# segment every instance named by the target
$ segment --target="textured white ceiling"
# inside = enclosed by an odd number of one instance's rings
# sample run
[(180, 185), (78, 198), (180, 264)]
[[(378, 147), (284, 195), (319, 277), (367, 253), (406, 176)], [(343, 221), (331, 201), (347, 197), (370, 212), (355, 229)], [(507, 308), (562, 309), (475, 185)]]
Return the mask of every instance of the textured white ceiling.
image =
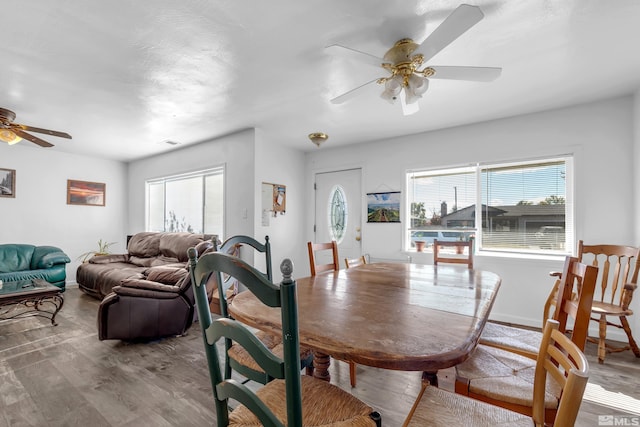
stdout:
[[(329, 55), (323, 47), (337, 43), (380, 56), (400, 38), (424, 39), (461, 3), (445, 0), (270, 1), (152, 0), (3, 0), (3, 66), (0, 70), (0, 106), (17, 112), (17, 123), (69, 132), (73, 140), (44, 137), (57, 146), (51, 149), (126, 161), (173, 149), (162, 141), (179, 141), (185, 146), (251, 127), (260, 128), (265, 140), (309, 150), (316, 149), (305, 135), (318, 130), (330, 134), (326, 147), (419, 132), (547, 109), (635, 92), (640, 86), (640, 56), (636, 45), (640, 37), (640, 0), (481, 0), (470, 4), (480, 6), (486, 17), (431, 60), (432, 65), (502, 66), (502, 77), (491, 83), (433, 80), (415, 115), (402, 116), (400, 105), (390, 105), (379, 97), (381, 88), (374, 84), (346, 104), (333, 105), (329, 99), (385, 73), (368, 65)], [(19, 144), (42, 149), (26, 141)]]

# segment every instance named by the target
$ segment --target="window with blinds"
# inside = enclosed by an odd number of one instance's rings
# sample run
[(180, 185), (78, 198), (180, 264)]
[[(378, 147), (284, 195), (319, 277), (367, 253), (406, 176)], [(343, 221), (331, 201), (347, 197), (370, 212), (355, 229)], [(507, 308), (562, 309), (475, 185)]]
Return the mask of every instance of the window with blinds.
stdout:
[(411, 250), (415, 245), (415, 240), (425, 240), (428, 247), (434, 238), (441, 240), (466, 240), (474, 236), (476, 249), (493, 251), (563, 253), (570, 252), (574, 242), (573, 229), (572, 156), (496, 164), (480, 164), (470, 167), (439, 170), (416, 170), (407, 172), (407, 204), (408, 219), (405, 231), (406, 249)]

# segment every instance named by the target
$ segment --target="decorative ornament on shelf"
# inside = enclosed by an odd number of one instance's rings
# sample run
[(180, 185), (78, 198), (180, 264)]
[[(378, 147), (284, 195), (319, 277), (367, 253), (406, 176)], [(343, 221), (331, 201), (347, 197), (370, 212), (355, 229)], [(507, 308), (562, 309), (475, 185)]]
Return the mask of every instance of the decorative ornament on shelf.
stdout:
[(328, 139), (328, 135), (324, 133), (320, 132), (315, 132), (317, 133), (312, 133), (308, 135), (309, 138), (313, 144), (314, 144), (318, 147)]

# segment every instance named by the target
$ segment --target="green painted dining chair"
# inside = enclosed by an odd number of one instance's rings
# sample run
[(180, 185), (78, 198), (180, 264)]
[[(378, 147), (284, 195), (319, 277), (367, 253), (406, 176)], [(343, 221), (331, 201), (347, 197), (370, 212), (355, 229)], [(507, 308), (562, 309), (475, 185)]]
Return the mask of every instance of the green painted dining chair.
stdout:
[[(272, 379), (255, 361), (243, 346), (237, 344), (230, 339), (225, 339), (225, 378), (229, 379), (234, 371), (253, 381), (265, 384)], [(222, 253), (229, 254), (238, 254), (240, 247), (251, 247), (258, 253), (263, 253), (265, 257), (265, 271), (261, 272), (268, 280), (272, 281), (272, 269), (271, 250), (269, 236), (265, 236), (265, 243), (261, 243), (252, 237), (244, 235), (236, 235), (225, 240), (217, 250)], [(283, 346), (281, 337), (264, 331), (257, 331), (256, 336), (273, 353), (282, 357)], [(229, 276), (219, 277), (218, 283), (222, 283), (221, 289), (225, 289), (220, 298), (220, 312), (222, 316), (229, 317), (227, 297), (230, 293), (226, 291), (231, 287), (238, 286), (237, 279)], [(313, 352), (308, 347), (301, 347), (300, 359), (301, 363), (300, 369), (305, 369), (308, 375), (313, 375)]]
[[(381, 426), (381, 417), (371, 407), (345, 391), (327, 382), (308, 376), (300, 376), (300, 363), (296, 283), (292, 278), (293, 264), (286, 258), (281, 265), (283, 280), (279, 285), (273, 283), (263, 274), (239, 258), (219, 252), (206, 253), (198, 259), (195, 247), (188, 250), (191, 275), (200, 322), (216, 410), (217, 426), (297, 426)], [(213, 320), (209, 309), (206, 288), (207, 278), (213, 273), (220, 278), (223, 274), (238, 280), (263, 303), (268, 306), (280, 309), (282, 328), (283, 358), (276, 356), (259, 340), (249, 328), (232, 318), (220, 317)], [(241, 344), (268, 375), (275, 378), (255, 392), (245, 385), (233, 379), (224, 378), (217, 342), (227, 337)], [(230, 412), (229, 399), (236, 400), (240, 404)]]

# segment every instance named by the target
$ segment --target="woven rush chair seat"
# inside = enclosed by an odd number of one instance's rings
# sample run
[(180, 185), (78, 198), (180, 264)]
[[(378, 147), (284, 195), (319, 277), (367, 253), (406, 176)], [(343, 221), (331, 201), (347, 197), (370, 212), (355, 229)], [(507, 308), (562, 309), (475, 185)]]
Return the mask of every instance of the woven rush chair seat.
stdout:
[(515, 353), (535, 359), (537, 356), (542, 339), (542, 332), (538, 331), (510, 326), (492, 322), (487, 322), (484, 328), (479, 341), (480, 344), (501, 348), (506, 348)]
[[(229, 357), (236, 361), (239, 364), (259, 372), (264, 373), (261, 367), (241, 345), (234, 343), (228, 351)], [(283, 358), (284, 350), (281, 337), (270, 334), (263, 331), (257, 331), (255, 335), (272, 353), (280, 358)], [(300, 356), (301, 360), (309, 359), (312, 355), (312, 350), (306, 347), (300, 346)]]
[[(533, 396), (532, 392), (536, 365), (536, 360), (504, 350), (483, 345), (479, 345), (471, 358), (456, 367), (456, 375), (469, 381), (469, 392), (478, 395), (517, 405), (529, 407), (533, 406)], [(561, 390), (560, 385), (551, 378), (546, 383), (545, 408), (557, 409)]]
[[(377, 425), (369, 415), (373, 412), (372, 408), (345, 391), (329, 383), (307, 376), (302, 376), (302, 408), (303, 426), (308, 427), (316, 426), (329, 427), (364, 427)], [(283, 380), (273, 380), (257, 391), (257, 395), (284, 425), (288, 425), (286, 421), (286, 409), (285, 384)], [(244, 406), (240, 405), (231, 412), (229, 418), (229, 426), (240, 427), (257, 427), (262, 425), (258, 418)]]
[(451, 426), (490, 426), (527, 427), (535, 425), (531, 417), (512, 411), (507, 411), (502, 408), (474, 399), (464, 398), (460, 396), (423, 383), (422, 389), (416, 401), (421, 403), (419, 408), (414, 407), (410, 421), (405, 423), (402, 427)]

